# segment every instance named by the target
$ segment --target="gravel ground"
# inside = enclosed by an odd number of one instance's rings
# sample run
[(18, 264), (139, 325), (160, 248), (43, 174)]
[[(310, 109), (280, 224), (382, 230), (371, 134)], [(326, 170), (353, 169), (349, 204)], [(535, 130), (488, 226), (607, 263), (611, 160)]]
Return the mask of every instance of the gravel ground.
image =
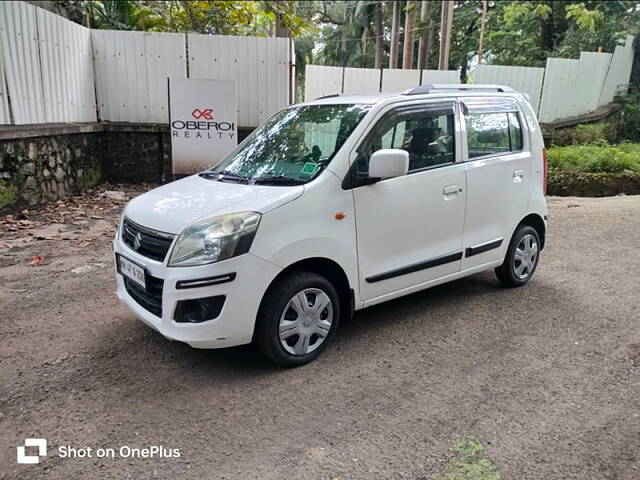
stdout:
[[(534, 280), (521, 289), (501, 289), (490, 271), (359, 312), (353, 320), (342, 325), (334, 345), (314, 363), (294, 370), (275, 369), (250, 346), (218, 351), (200, 351), (167, 340), (138, 321), (115, 299), (110, 242), (119, 208), (105, 207), (97, 218), (81, 219), (76, 227), (51, 227), (44, 216), (34, 228), (48, 233), (21, 242), (26, 230), (0, 230), (0, 478), (118, 478), (427, 479), (446, 473), (454, 456), (450, 446), (461, 439), (478, 438), (486, 448), (479, 456), (494, 462), (504, 479), (639, 479), (640, 475), (640, 288), (640, 197), (599, 198), (551, 198), (548, 242)], [(119, 448), (124, 445), (140, 448), (154, 444), (181, 451), (179, 458), (96, 458), (97, 447)], [(43, 437), (49, 440), (49, 455), (38, 465), (16, 465), (16, 447), (27, 437)], [(92, 458), (60, 458), (59, 446), (93, 447)], [(28, 265), (37, 254), (42, 257), (39, 267)]]

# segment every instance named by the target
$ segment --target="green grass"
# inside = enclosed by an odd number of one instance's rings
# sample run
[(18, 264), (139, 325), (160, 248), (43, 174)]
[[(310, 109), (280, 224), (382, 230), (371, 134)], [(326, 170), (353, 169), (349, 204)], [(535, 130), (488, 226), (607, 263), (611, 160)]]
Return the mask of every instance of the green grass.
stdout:
[(500, 480), (501, 476), (498, 466), (490, 460), (478, 457), (484, 450), (484, 445), (476, 438), (468, 438), (463, 440), (455, 442), (451, 449), (457, 456), (447, 464), (446, 470), (443, 474), (432, 477), (432, 480)]
[(611, 173), (634, 172), (640, 173), (640, 143), (623, 143), (617, 146), (607, 145), (573, 145), (561, 147), (551, 147), (548, 151), (549, 172), (574, 172), (597, 173)]

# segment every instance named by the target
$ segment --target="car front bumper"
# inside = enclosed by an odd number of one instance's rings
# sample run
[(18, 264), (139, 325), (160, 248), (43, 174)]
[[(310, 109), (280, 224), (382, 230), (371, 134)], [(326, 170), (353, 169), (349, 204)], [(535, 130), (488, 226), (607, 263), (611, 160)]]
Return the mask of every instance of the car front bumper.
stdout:
[[(116, 255), (122, 255), (145, 269), (146, 275), (152, 277), (157, 285), (161, 285), (159, 296), (156, 289), (157, 301), (161, 301), (161, 312), (152, 313), (139, 299), (134, 298), (137, 292), (126, 285), (123, 275), (116, 271), (118, 298), (141, 320), (169, 339), (184, 342), (196, 348), (221, 348), (250, 343), (252, 339), (257, 312), (264, 293), (271, 282), (280, 271), (278, 267), (250, 253), (212, 264), (192, 267), (167, 267), (165, 262), (155, 261), (139, 254), (127, 246), (117, 237), (112, 244)], [(174, 320), (177, 304), (181, 301), (223, 295), (225, 299), (222, 309), (216, 318), (198, 323), (181, 323)], [(198, 286), (197, 280), (219, 276), (231, 276), (232, 280), (212, 285)], [(178, 282), (187, 282), (188, 287), (177, 288)]]

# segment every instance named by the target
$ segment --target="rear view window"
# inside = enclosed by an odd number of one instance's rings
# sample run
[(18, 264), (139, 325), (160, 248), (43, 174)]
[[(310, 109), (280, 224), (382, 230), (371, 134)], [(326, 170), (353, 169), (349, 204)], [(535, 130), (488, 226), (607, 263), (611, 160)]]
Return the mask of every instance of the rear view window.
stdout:
[(466, 116), (466, 123), (468, 143), (469, 158), (508, 153), (521, 150), (522, 148), (522, 135), (520, 123), (517, 114), (513, 112), (503, 113), (473, 113)]

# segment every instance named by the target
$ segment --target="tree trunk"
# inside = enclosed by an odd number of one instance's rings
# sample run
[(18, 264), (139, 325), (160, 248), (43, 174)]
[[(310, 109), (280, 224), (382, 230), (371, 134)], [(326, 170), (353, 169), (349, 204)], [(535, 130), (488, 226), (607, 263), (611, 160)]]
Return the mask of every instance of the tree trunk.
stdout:
[(347, 36), (346, 27), (343, 26), (341, 30), (341, 35), (340, 33), (341, 39), (341, 52), (344, 54), (348, 53), (347, 52)]
[(403, 69), (411, 69), (413, 62), (413, 50), (414, 46), (413, 33), (413, 0), (407, 0), (406, 4), (405, 13), (404, 38), (403, 57)]
[(389, 68), (393, 69), (397, 68), (398, 64), (399, 33), (400, 15), (400, 7), (399, 2), (395, 1), (393, 3), (392, 23), (390, 45), (390, 49)]
[(363, 67), (366, 67), (366, 62), (367, 44), (368, 40), (367, 31), (366, 25), (363, 29), (361, 40), (362, 42), (362, 49), (363, 63)]
[(441, 28), (440, 37), (441, 38), (440, 45), (439, 63), (438, 68), (440, 70), (448, 70), (449, 66), (450, 41), (452, 25), (453, 11), (453, 0), (444, 0), (442, 3)]
[(375, 46), (375, 53), (374, 68), (378, 69), (382, 69), (383, 44), (382, 33), (382, 16), (381, 5), (377, 2), (374, 6), (374, 24)]
[(279, 12), (276, 12), (276, 16), (274, 28), (274, 37), (280, 37), (287, 38), (291, 35), (290, 34), (289, 30), (283, 25), (281, 15)]
[(418, 54), (418, 62), (417, 69), (423, 69), (428, 68), (428, 59), (430, 52), (432, 40), (432, 27), (431, 14), (432, 6), (430, 1), (422, 0), (421, 3), (420, 28), (420, 34)]
[(487, 0), (483, 0), (483, 6), (481, 23), (479, 43), (478, 54), (478, 64), (482, 64), (483, 60), (483, 44), (485, 27), (486, 23), (487, 7)]

